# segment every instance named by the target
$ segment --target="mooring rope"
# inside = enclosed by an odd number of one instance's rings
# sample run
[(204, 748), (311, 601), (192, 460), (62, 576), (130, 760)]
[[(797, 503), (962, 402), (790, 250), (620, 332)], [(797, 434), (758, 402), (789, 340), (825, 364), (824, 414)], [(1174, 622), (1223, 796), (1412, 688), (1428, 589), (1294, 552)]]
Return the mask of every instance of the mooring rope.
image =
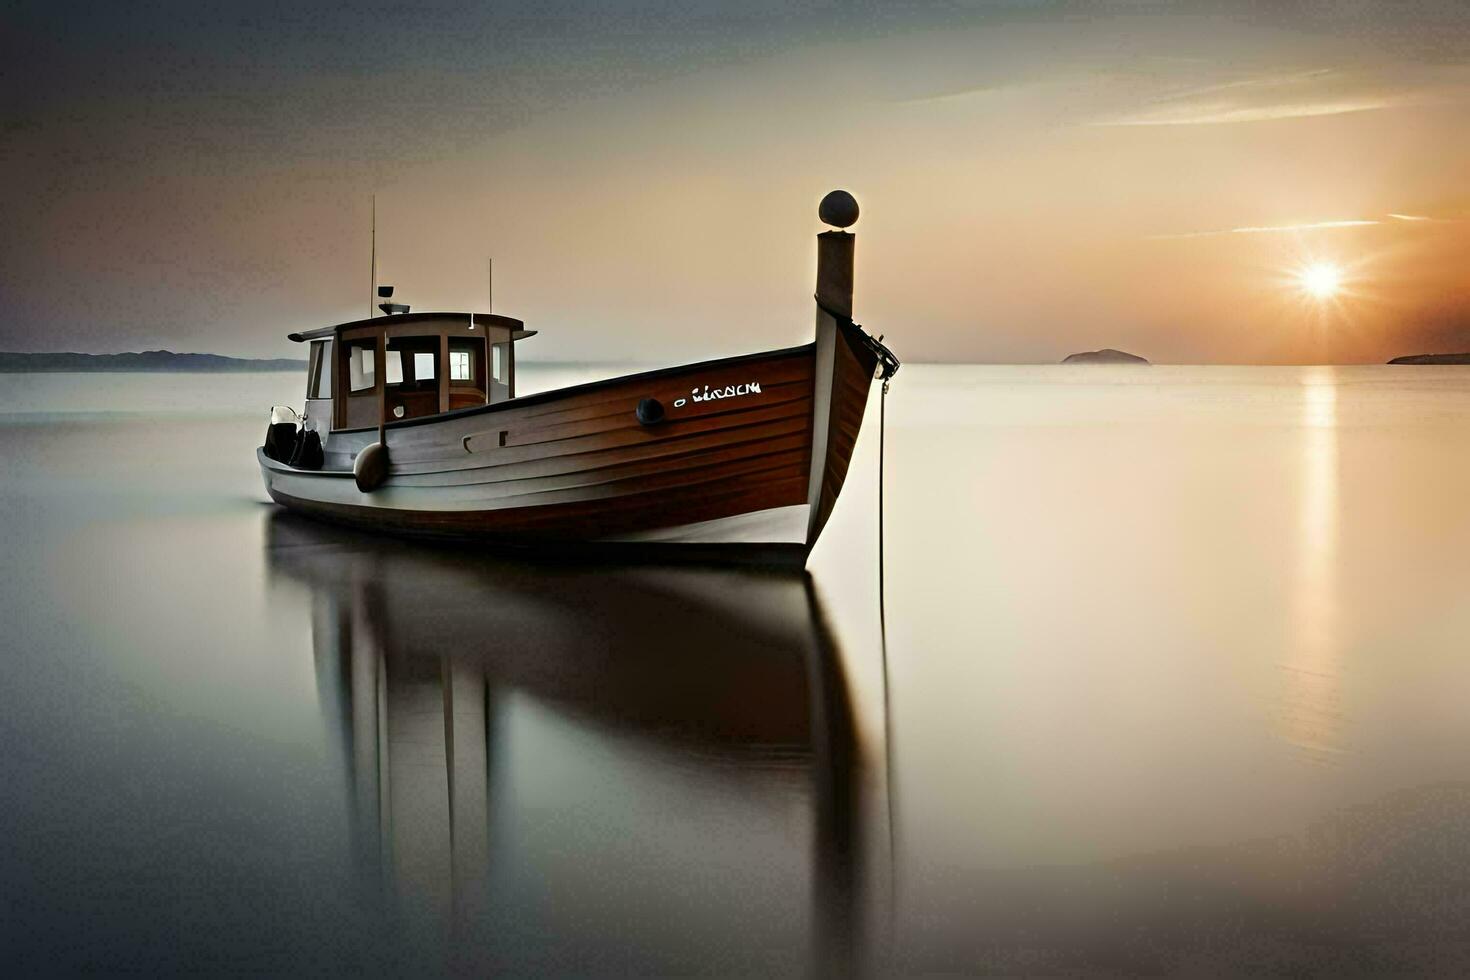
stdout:
[(878, 576), (880, 607), (880, 629), (883, 639), (883, 655), (885, 679), (885, 712), (887, 700), (886, 678), (887, 674), (885, 576), (884, 547), (884, 503), (886, 424), (886, 399), (891, 382), (885, 378), (882, 385), (880, 400), (880, 449), (878, 481)]
[(888, 937), (888, 954), (895, 963), (898, 957), (894, 948), (897, 941), (896, 919), (897, 864), (895, 817), (895, 784), (893, 727), (890, 690), (891, 684), (886, 632), (885, 515), (884, 496), (886, 445), (886, 400), (890, 385), (890, 376), (884, 376), (880, 398), (880, 434), (878, 480), (878, 574), (880, 625), (880, 641), (883, 681), (883, 701), (888, 850), (889, 854)]

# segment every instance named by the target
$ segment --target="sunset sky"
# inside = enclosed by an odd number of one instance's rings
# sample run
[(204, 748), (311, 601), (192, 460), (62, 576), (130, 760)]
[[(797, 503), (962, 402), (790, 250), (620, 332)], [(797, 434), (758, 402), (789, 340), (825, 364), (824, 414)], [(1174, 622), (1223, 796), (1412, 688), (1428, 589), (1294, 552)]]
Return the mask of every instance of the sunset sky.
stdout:
[[(495, 257), (495, 309), (542, 331), (524, 357), (668, 362), (804, 342), (810, 336), (816, 200), (836, 186), (859, 197), (856, 317), (909, 360), (1054, 361), (1073, 351), (1111, 345), (1166, 363), (1351, 362), (1470, 347), (1470, 4), (1459, 2), (952, 3), (936, 5), (676, 2), (332, 5), (200, 2), (72, 5), (54, 2), (8, 4), (4, 18), (0, 349), (114, 351), (162, 347), (254, 356), (297, 354), (284, 333), (361, 316), (367, 309), (370, 199), (377, 194), (380, 277), (417, 309), (484, 309), (486, 255)], [(1320, 298), (1301, 286), (1302, 269), (1337, 269), (1341, 287)]]

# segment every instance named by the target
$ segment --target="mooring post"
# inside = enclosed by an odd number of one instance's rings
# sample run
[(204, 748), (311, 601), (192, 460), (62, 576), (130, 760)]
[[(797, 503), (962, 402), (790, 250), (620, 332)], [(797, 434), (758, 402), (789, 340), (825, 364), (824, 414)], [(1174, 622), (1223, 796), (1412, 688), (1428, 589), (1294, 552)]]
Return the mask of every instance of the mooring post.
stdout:
[[(838, 317), (850, 322), (852, 311), (855, 236), (843, 230), (828, 230), (818, 234), (814, 369), (812, 453), (808, 493), (809, 516), (806, 543), (809, 549), (814, 543), (822, 525), (821, 498), (826, 469), (831, 422), (832, 390), (838, 334)], [(835, 190), (826, 195), (819, 204), (819, 217), (825, 223), (839, 229), (851, 226), (858, 218), (858, 203), (847, 191)]]
[(854, 254), (855, 236), (845, 231), (829, 230), (818, 234), (818, 259), (816, 296), (819, 306), (841, 317), (850, 319), (852, 315)]

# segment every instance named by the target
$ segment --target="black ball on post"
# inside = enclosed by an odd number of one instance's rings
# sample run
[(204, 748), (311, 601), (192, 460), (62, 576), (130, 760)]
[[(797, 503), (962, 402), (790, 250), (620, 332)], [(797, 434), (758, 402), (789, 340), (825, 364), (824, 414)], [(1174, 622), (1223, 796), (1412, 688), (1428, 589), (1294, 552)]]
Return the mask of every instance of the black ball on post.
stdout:
[(844, 190), (835, 190), (828, 193), (819, 204), (819, 216), (821, 221), (836, 228), (847, 228), (855, 223), (859, 216), (859, 206), (854, 196)]

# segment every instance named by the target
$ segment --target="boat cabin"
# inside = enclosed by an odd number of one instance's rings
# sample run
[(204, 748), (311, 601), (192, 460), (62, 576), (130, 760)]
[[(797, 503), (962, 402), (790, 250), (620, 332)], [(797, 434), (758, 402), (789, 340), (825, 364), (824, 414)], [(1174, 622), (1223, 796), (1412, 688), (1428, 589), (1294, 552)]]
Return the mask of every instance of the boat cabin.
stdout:
[(515, 395), (515, 341), (535, 335), (517, 319), (484, 313), (442, 313), (392, 314), (289, 335), (290, 340), (309, 343), (306, 415), (324, 438), (327, 419), (332, 432), (362, 430), (508, 400)]

